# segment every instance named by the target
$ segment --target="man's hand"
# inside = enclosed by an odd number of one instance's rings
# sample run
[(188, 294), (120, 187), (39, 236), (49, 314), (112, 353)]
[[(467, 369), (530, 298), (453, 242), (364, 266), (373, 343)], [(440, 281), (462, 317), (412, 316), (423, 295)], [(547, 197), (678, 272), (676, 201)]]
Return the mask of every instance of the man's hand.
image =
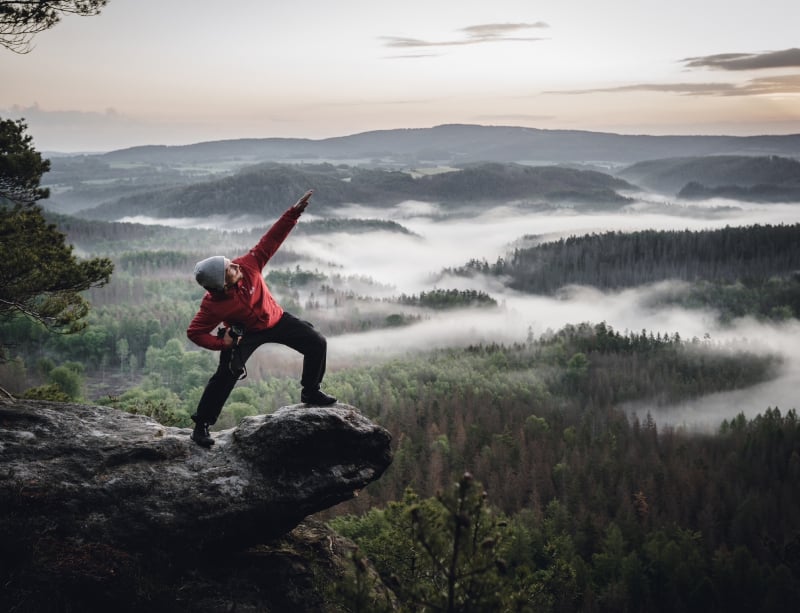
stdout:
[(234, 338), (226, 331), (223, 337), (223, 349), (226, 350), (231, 348), (239, 343), (239, 337)]
[(301, 213), (305, 210), (309, 203), (310, 198), (313, 194), (313, 190), (309, 190), (294, 204), (292, 208), (297, 211)]
[(235, 336), (231, 334), (231, 328), (226, 328), (220, 327), (217, 331), (217, 337), (223, 340), (223, 345), (222, 349), (225, 350), (231, 349), (234, 346), (238, 345), (241, 339), (241, 335), (237, 334)]

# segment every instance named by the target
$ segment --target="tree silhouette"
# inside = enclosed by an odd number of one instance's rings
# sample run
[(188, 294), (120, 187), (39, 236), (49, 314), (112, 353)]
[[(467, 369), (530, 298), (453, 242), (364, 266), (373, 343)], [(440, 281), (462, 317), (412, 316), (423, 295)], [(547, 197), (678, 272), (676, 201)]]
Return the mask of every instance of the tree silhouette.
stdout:
[(84, 16), (98, 15), (108, 0), (42, 0), (28, 1), (6, 1), (0, 2), (0, 44), (13, 52), (23, 54), (32, 51), (31, 40), (35, 35), (51, 28), (59, 22), (63, 14), (74, 14)]

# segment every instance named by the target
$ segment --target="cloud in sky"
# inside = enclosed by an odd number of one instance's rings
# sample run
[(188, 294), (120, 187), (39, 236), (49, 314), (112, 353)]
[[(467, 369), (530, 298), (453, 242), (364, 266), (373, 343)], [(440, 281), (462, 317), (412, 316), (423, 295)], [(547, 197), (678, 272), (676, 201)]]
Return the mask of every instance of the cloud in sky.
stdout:
[(443, 54), (437, 53), (414, 53), (412, 54), (404, 54), (383, 56), (387, 59), (413, 59), (431, 57), (438, 57)]
[(687, 68), (708, 68), (732, 71), (769, 69), (778, 68), (791, 68), (800, 67), (800, 48), (792, 48), (783, 50), (758, 53), (728, 53), (686, 58), (682, 60)]
[(35, 146), (42, 151), (75, 151), (74, 143), (80, 143), (79, 150), (97, 152), (138, 145), (153, 144), (154, 135), (160, 133), (162, 138), (180, 137), (181, 131), (192, 133), (194, 126), (190, 125), (182, 125), (178, 122), (156, 123), (133, 117), (111, 108), (102, 112), (67, 110), (45, 110), (35, 103), (27, 106), (15, 105), (5, 109), (0, 108), (0, 118), (24, 119), (28, 127), (28, 133), (33, 135)]
[[(699, 83), (689, 82), (636, 83), (620, 86), (601, 88), (545, 91), (544, 94), (578, 94), (649, 92), (671, 93), (687, 96), (749, 96), (769, 94), (800, 94), (800, 73), (750, 79), (743, 83), (713, 82)], [(706, 68), (734, 71), (757, 70), (800, 67), (800, 48), (791, 48), (785, 50), (760, 53), (728, 53), (686, 58), (680, 61), (689, 69)]]
[(545, 94), (564, 94), (571, 95), (605, 93), (653, 92), (670, 93), (688, 96), (750, 96), (768, 94), (800, 94), (800, 73), (753, 79), (741, 84), (719, 82), (713, 83), (692, 83), (688, 82), (670, 83), (640, 83), (615, 87), (572, 90), (546, 91)]
[(752, 80), (743, 86), (726, 95), (747, 95), (770, 94), (796, 94), (800, 93), (800, 73), (795, 74), (760, 78)]
[(123, 142), (146, 127), (143, 121), (124, 115), (113, 108), (108, 108), (103, 112), (64, 110), (45, 110), (35, 103), (28, 106), (14, 105), (6, 109), (0, 108), (0, 114), (3, 118), (24, 119), (36, 142), (39, 134), (47, 134), (48, 138), (47, 148), (54, 148), (51, 143), (67, 143), (78, 138), (86, 143), (85, 150), (107, 150), (110, 143)]
[[(533, 23), (494, 23), (469, 26), (456, 30), (462, 35), (455, 39), (439, 41), (432, 41), (409, 37), (387, 36), (379, 37), (387, 47), (398, 48), (413, 48), (450, 47), (500, 42), (534, 42), (546, 39), (538, 37), (519, 35), (533, 29), (540, 29), (550, 27), (545, 23), (540, 21)], [(414, 55), (405, 57), (422, 57)]]
[(544, 94), (577, 95), (603, 93), (627, 93), (639, 91), (670, 93), (675, 93), (683, 95), (719, 95), (726, 94), (737, 89), (736, 85), (728, 83), (640, 83), (621, 86), (602, 88), (567, 90), (557, 90), (545, 91)]

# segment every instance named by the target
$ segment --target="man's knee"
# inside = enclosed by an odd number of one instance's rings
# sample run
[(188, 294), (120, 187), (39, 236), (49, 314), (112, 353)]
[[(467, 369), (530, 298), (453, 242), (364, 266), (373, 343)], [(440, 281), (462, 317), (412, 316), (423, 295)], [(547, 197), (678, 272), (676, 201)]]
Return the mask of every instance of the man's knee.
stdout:
[(302, 322), (307, 328), (309, 332), (309, 342), (316, 349), (319, 351), (325, 352), (327, 348), (327, 339), (315, 328), (311, 322), (303, 320)]
[(207, 385), (217, 389), (223, 389), (232, 388), (238, 380), (240, 374), (232, 371), (230, 362), (220, 365), (211, 377)]

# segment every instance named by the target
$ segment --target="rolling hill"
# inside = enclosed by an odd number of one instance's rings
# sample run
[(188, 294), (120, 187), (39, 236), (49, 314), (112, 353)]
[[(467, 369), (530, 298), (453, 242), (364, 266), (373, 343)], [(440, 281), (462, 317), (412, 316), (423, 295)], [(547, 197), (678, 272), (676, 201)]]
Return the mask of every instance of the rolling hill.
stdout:
[(99, 156), (106, 160), (117, 162), (140, 162), (169, 164), (235, 160), (251, 163), (263, 161), (304, 161), (381, 159), (414, 164), (426, 161), (453, 163), (484, 161), (508, 162), (519, 161), (558, 162), (599, 161), (630, 163), (645, 160), (680, 156), (737, 155), (767, 155), (800, 156), (800, 134), (790, 135), (738, 137), (730, 136), (664, 136), (634, 135), (568, 130), (547, 130), (508, 126), (491, 126), (450, 124), (430, 128), (383, 130), (318, 140), (287, 138), (242, 139), (207, 142), (181, 146), (143, 146), (114, 151)]
[(629, 201), (617, 191), (633, 188), (627, 182), (599, 172), (552, 166), (534, 167), (515, 164), (481, 164), (468, 166), (459, 171), (424, 176), (416, 179), (407, 173), (327, 164), (307, 166), (273, 164), (269, 163), (248, 168), (234, 175), (185, 186), (179, 186), (128, 195), (109, 203), (79, 212), (82, 217), (110, 220), (139, 215), (158, 217), (196, 217), (216, 215), (278, 215), (311, 185), (316, 190), (315, 211), (323, 216), (342, 204), (361, 203), (376, 206), (391, 206), (406, 200), (432, 200), (442, 203), (444, 208), (454, 212), (464, 205), (474, 206), (486, 203), (516, 200), (541, 206), (543, 202), (585, 207), (620, 207)]
[[(780, 187), (787, 197), (794, 193), (796, 199), (800, 199), (800, 161), (778, 156), (710, 156), (706, 157), (685, 157), (643, 161), (615, 173), (619, 176), (642, 187), (662, 193), (688, 195), (684, 190), (690, 183), (696, 192), (710, 193), (721, 188), (739, 188), (735, 197), (748, 200), (758, 196), (759, 191), (767, 191)], [(753, 189), (760, 186), (761, 190)]]

